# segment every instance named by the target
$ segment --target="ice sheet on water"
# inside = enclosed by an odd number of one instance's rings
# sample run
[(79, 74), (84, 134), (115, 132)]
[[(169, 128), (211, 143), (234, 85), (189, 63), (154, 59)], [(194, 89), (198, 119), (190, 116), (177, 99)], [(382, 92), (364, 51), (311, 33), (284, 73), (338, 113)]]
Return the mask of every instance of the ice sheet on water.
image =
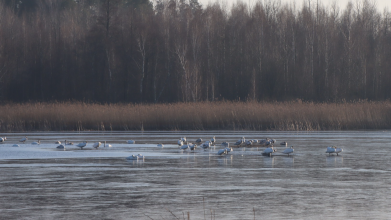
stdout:
[[(391, 132), (372, 131), (326, 132), (295, 132), (217, 131), (179, 132), (134, 132), (28, 133), (0, 134), (7, 137), (7, 144), (0, 144), (0, 205), (0, 213), (4, 219), (22, 218), (73, 219), (94, 219), (98, 218), (121, 219), (149, 219), (173, 219), (170, 211), (178, 216), (189, 211), (192, 219), (205, 219), (205, 211), (213, 210), (215, 219), (255, 219), (289, 219), (293, 216), (298, 219), (312, 219), (321, 216), (325, 219), (387, 219), (391, 203), (388, 197), (391, 174), (389, 148), (391, 141)], [(218, 147), (206, 150), (198, 149), (194, 152), (180, 150), (176, 144), (179, 137), (185, 137), (193, 144), (196, 138), (207, 140), (216, 135), (218, 145), (224, 141), (232, 143), (244, 136), (249, 139), (275, 138), (277, 142), (286, 141), (295, 147), (295, 155), (266, 157), (260, 155), (264, 148), (239, 148), (227, 155), (217, 156)], [(87, 147), (82, 150), (75, 146), (67, 146), (65, 151), (56, 150), (55, 140), (70, 140), (76, 144), (83, 141), (88, 141)], [(345, 149), (341, 156), (329, 156), (325, 152), (326, 146), (337, 145)], [(106, 141), (114, 146), (106, 149), (101, 146), (96, 150), (90, 146), (97, 141)], [(140, 153), (146, 157), (145, 161), (126, 161), (126, 157)], [(29, 142), (24, 144), (18, 142), (21, 136), (29, 136)], [(125, 140), (136, 139), (136, 145), (128, 145)], [(35, 146), (30, 143), (41, 138), (41, 145)], [(277, 145), (277, 153), (286, 148)], [(165, 148), (158, 148), (157, 143), (163, 143)], [(15, 143), (20, 144), (19, 148), (10, 147)]]
[(117, 144), (111, 148), (100, 147), (97, 149), (92, 148), (92, 144), (88, 145), (81, 150), (80, 148), (74, 145), (66, 145), (66, 150), (58, 149), (56, 148), (57, 144), (42, 144), (38, 145), (20, 144), (20, 147), (12, 147), (13, 144), (2, 144), (0, 147), (0, 160), (21, 159), (41, 159), (64, 158), (110, 158), (114, 157), (119, 158), (125, 158), (131, 155), (143, 154), (146, 158), (165, 157), (177, 157), (186, 156), (186, 154), (170, 154), (177, 151), (177, 147), (174, 145), (167, 145), (162, 149), (153, 144), (136, 144), (132, 145), (124, 144)]

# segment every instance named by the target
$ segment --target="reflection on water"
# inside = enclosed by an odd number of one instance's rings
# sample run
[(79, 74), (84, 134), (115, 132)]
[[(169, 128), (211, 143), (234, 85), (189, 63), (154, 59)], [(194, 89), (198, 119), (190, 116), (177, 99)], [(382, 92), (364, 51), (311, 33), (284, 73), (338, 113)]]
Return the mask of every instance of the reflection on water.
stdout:
[(343, 156), (339, 155), (340, 156), (331, 155), (333, 156), (327, 156), (326, 158), (326, 162), (327, 166), (332, 167), (342, 167), (343, 165)]
[[(354, 132), (248, 132), (216, 131), (212, 132), (127, 132), (46, 133), (6, 134), (8, 142), (0, 145), (0, 211), (2, 219), (187, 219), (189, 213), (190, 219), (255, 219), (285, 219), (388, 219), (391, 202), (388, 197), (391, 180), (390, 132), (377, 131), (369, 132), (362, 131)], [(238, 148), (226, 155), (218, 156), (217, 151), (223, 147), (219, 146), (207, 150), (197, 149), (193, 152), (180, 150), (176, 143), (177, 139), (184, 136), (193, 142), (200, 137), (206, 140), (215, 135), (219, 143), (225, 141), (232, 143), (244, 136), (249, 139), (258, 139), (269, 137), (277, 139), (277, 143), (286, 141), (295, 146), (294, 154), (290, 156), (281, 153), (286, 147), (276, 145), (277, 152), (271, 157), (261, 155), (265, 147), (254, 147)], [(67, 146), (65, 151), (56, 150), (55, 140), (66, 140), (77, 143), (85, 140), (89, 143), (105, 140), (114, 147), (106, 149), (101, 147), (95, 151), (89, 144), (83, 151), (74, 146)], [(41, 139), (41, 145), (35, 146), (27, 143), (18, 148), (10, 147), (23, 136), (30, 136), (29, 140)], [(345, 150), (338, 156), (325, 154), (326, 146), (337, 145)], [(145, 160), (125, 160), (127, 156), (140, 154), (145, 155)], [(125, 141), (131, 139), (143, 144), (128, 145)], [(164, 148), (157, 148), (156, 143), (164, 143)]]
[(271, 156), (264, 156), (263, 160), (264, 164), (264, 167), (268, 168), (272, 168), (274, 167), (274, 163), (275, 157), (273, 156), (269, 157)]
[(233, 155), (221, 155), (223, 156), (219, 156), (217, 159), (218, 164), (221, 165), (227, 166), (228, 165), (232, 165), (233, 163)]
[(294, 158), (293, 156), (289, 156), (287, 157), (283, 157), (284, 166), (289, 167), (293, 167), (294, 165)]

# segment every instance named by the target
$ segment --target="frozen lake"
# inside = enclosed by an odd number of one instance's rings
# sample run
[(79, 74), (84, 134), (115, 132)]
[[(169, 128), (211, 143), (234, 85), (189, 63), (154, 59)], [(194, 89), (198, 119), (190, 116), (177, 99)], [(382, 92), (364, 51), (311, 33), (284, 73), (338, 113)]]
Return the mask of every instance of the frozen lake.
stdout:
[[(230, 219), (274, 219), (388, 219), (391, 213), (391, 202), (389, 198), (391, 185), (391, 131), (343, 131), (321, 132), (283, 132), (210, 131), (206, 132), (107, 132), (55, 133), (45, 132), (23, 133), (0, 133), (0, 137), (7, 137), (5, 143), (0, 145), (0, 215), (2, 219), (187, 219)], [(216, 155), (223, 140), (232, 144), (243, 136), (247, 139), (273, 138), (277, 140), (275, 156), (269, 157), (260, 155), (266, 147), (246, 147), (236, 148), (227, 155), (220, 156)], [(199, 148), (192, 152), (180, 150), (176, 144), (178, 139), (184, 136), (193, 144), (198, 137), (207, 140), (216, 135), (217, 142), (216, 147), (205, 151)], [(74, 145), (66, 146), (66, 151), (56, 149), (58, 140), (77, 143), (88, 140), (87, 146), (82, 151)], [(338, 156), (329, 156), (325, 152), (327, 147), (333, 145), (343, 148), (343, 152)], [(285, 147), (278, 144), (283, 141), (287, 141), (289, 146), (294, 146), (294, 154), (289, 157), (281, 154)], [(145, 161), (129, 161), (124, 158), (139, 153), (145, 156)], [(98, 141), (106, 141), (113, 146), (105, 149), (102, 144), (96, 151), (91, 145)], [(29, 139), (23, 144), (18, 141), (25, 136)], [(32, 141), (42, 140), (40, 145), (31, 145)], [(136, 144), (125, 144), (130, 139), (135, 140)], [(164, 143), (164, 148), (157, 148), (157, 143)], [(17, 143), (21, 147), (11, 147)]]

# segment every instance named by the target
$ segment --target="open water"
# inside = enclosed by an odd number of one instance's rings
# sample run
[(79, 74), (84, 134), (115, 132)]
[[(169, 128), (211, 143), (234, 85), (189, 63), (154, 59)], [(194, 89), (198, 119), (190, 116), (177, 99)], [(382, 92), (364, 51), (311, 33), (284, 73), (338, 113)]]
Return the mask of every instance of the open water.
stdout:
[[(2, 133), (0, 137), (7, 137), (5, 143), (0, 145), (0, 219), (189, 219), (263, 219), (389, 219), (391, 214), (391, 131), (283, 132), (209, 131), (207, 132), (101, 132), (55, 133), (45, 132), (23, 133)], [(224, 141), (230, 142), (231, 145), (243, 136), (247, 139), (275, 138), (277, 151), (272, 157), (260, 155), (265, 147), (246, 147), (236, 148), (227, 155), (217, 156), (217, 150), (224, 148), (219, 145)], [(216, 135), (216, 146), (210, 150), (197, 149), (193, 152), (181, 151), (176, 144), (179, 138), (185, 136), (193, 144), (198, 137), (207, 140)], [(83, 151), (74, 145), (66, 146), (66, 151), (56, 149), (56, 140), (78, 143), (82, 141), (89, 141)], [(326, 147), (333, 145), (343, 148), (343, 152), (338, 156), (325, 154)], [(278, 144), (283, 141), (288, 141), (288, 146), (294, 146), (294, 154), (289, 157), (281, 153), (286, 147)], [(125, 158), (131, 155), (141, 153), (145, 156), (145, 160), (131, 161)], [(104, 148), (102, 144), (97, 150), (92, 148), (92, 144), (98, 141), (105, 141), (113, 146)], [(24, 144), (18, 140), (25, 136), (29, 138)], [(31, 145), (32, 141), (42, 140), (40, 145)], [(136, 140), (136, 144), (127, 144), (126, 140)], [(157, 148), (157, 143), (164, 143), (164, 148)], [(21, 147), (11, 147), (17, 143)]]

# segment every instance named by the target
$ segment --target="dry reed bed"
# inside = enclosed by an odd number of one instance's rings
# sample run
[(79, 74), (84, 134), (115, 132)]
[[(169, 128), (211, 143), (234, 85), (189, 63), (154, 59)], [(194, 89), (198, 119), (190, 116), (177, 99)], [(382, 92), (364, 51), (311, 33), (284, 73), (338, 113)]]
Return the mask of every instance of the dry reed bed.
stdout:
[(345, 130), (368, 129), (391, 129), (391, 102), (381, 102), (335, 103), (319, 104), (295, 102), (269, 103), (247, 102), (222, 102), (212, 103), (208, 102), (194, 103), (159, 104), (122, 104), (108, 105), (77, 103), (63, 103), (9, 104), (0, 106), (0, 131), (32, 131), (37, 130), (41, 131), (82, 130), (210, 130), (214, 129), (261, 130)]

